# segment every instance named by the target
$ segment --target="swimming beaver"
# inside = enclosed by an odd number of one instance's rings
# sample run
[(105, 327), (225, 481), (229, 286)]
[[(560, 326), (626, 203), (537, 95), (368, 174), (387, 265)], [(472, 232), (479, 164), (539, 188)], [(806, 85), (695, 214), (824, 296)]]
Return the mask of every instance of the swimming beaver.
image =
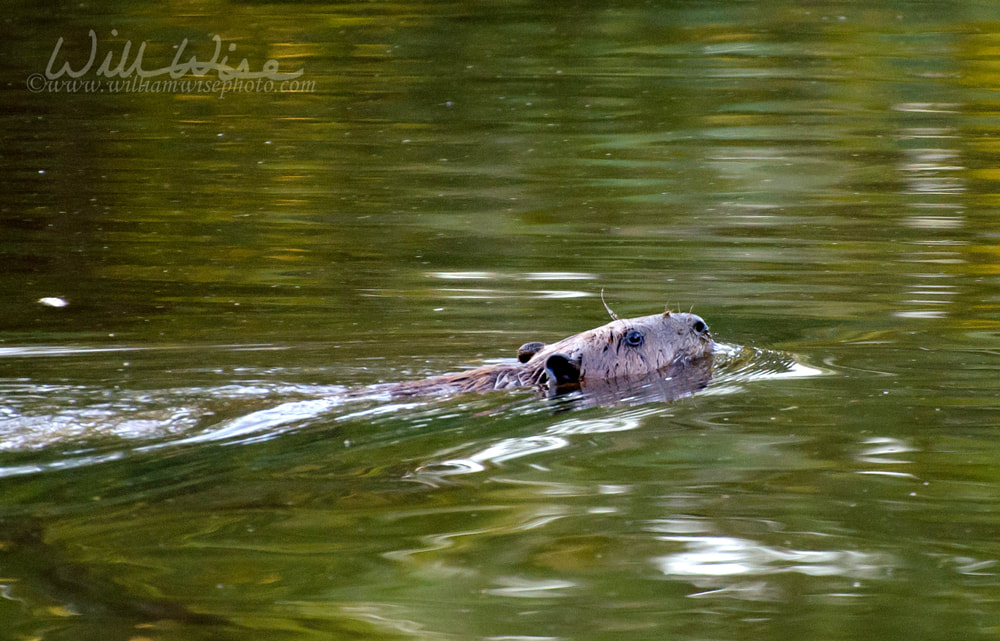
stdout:
[(709, 369), (714, 343), (704, 319), (690, 313), (664, 313), (630, 319), (620, 319), (608, 309), (615, 320), (603, 326), (569, 337), (550, 345), (538, 342), (526, 343), (518, 349), (518, 363), (489, 365), (465, 371), (437, 376), (422, 380), (386, 385), (381, 388), (396, 396), (411, 396), (440, 393), (479, 392), (527, 387), (534, 387), (551, 396), (592, 387), (606, 387), (609, 382), (616, 384), (642, 383), (664, 372), (676, 372), (677, 368), (693, 361), (707, 360)]

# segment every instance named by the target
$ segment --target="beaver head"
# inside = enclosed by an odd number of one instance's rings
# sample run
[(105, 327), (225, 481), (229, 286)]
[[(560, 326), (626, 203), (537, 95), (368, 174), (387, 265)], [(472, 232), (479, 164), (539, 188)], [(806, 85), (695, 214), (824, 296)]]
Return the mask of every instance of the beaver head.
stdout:
[(587, 381), (607, 381), (619, 379), (639, 379), (668, 368), (680, 362), (692, 360), (710, 355), (714, 346), (707, 324), (699, 316), (688, 313), (673, 313), (669, 312), (630, 319), (617, 319), (603, 326), (569, 337), (551, 345), (536, 343), (525, 344), (518, 351), (519, 360), (537, 371), (535, 379), (538, 383), (546, 385), (551, 393), (558, 393), (586, 386)]

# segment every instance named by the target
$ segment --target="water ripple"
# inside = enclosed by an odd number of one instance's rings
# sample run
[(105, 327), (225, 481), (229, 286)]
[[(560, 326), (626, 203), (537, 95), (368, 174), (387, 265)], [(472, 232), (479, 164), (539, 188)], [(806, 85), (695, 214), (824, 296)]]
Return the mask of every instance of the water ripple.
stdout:
[(533, 580), (520, 577), (500, 577), (496, 581), (501, 587), (487, 588), (484, 592), (492, 595), (517, 598), (550, 598), (567, 596), (562, 591), (576, 586), (575, 582), (555, 579), (537, 579)]
[(814, 377), (827, 374), (829, 371), (805, 364), (793, 355), (777, 351), (718, 343), (715, 355), (716, 366), (713, 378), (713, 388), (739, 383), (767, 380)]
[(652, 562), (666, 575), (684, 577), (726, 577), (783, 573), (796, 573), (812, 576), (843, 576), (855, 578), (876, 578), (886, 576), (892, 566), (884, 555), (846, 550), (805, 550), (770, 546), (748, 539), (725, 536), (671, 536), (660, 539), (683, 544), (683, 551), (654, 558)]

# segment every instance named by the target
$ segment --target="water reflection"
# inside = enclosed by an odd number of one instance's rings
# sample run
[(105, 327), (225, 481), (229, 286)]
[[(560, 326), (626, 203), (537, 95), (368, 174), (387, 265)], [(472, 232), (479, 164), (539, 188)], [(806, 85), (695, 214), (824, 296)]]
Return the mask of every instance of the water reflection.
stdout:
[[(649, 524), (650, 532), (664, 533), (656, 538), (661, 541), (679, 545), (682, 550), (650, 559), (652, 563), (667, 576), (685, 580), (706, 591), (692, 596), (725, 596), (738, 599), (765, 600), (781, 598), (780, 589), (768, 581), (769, 576), (792, 573), (815, 577), (837, 576), (852, 579), (875, 579), (887, 577), (895, 564), (893, 558), (884, 554), (842, 549), (801, 549), (770, 545), (750, 539), (709, 533), (713, 528), (711, 522), (693, 518), (663, 519)], [(829, 540), (824, 536), (816, 536), (819, 541)]]
[(485, 470), (487, 464), (495, 465), (521, 458), (568, 447), (572, 442), (564, 436), (583, 434), (595, 434), (633, 430), (641, 424), (640, 418), (656, 411), (651, 409), (628, 412), (612, 418), (598, 419), (570, 419), (559, 422), (546, 430), (544, 434), (504, 439), (484, 449), (462, 458), (449, 459), (438, 463), (429, 463), (420, 467), (417, 471), (417, 477), (428, 482), (437, 477), (452, 476), (458, 474), (471, 474)]
[(717, 343), (714, 357), (717, 366), (713, 379), (713, 384), (708, 392), (713, 394), (728, 393), (740, 384), (748, 382), (782, 379), (806, 378), (825, 375), (832, 371), (817, 368), (803, 362), (794, 355), (778, 351), (721, 343)]
[[(883, 466), (913, 465), (913, 461), (900, 456), (912, 452), (920, 451), (906, 440), (892, 437), (874, 436), (862, 440), (859, 444), (862, 449), (856, 456), (856, 460), (862, 463)], [(878, 476), (919, 481), (919, 477), (912, 473), (900, 471), (896, 469), (864, 469), (857, 471), (857, 474), (869, 476)]]
[[(196, 408), (171, 406), (153, 398), (148, 394), (120, 394), (111, 396), (98, 389), (81, 386), (37, 385), (21, 384), (2, 386), (7, 406), (0, 408), (0, 450), (16, 452), (41, 449), (54, 444), (89, 443), (106, 438), (135, 439), (155, 438), (184, 432), (194, 427), (201, 417)], [(50, 399), (48, 403), (38, 403), (38, 399)]]
[(0, 478), (19, 476), (64, 470), (100, 464), (122, 459), (126, 456), (124, 452), (115, 452), (108, 454), (71, 457), (52, 462), (21, 465), (14, 465), (0, 466)]
[[(375, 387), (351, 389), (336, 385), (287, 384), (273, 381), (213, 386), (136, 391), (89, 386), (46, 385), (27, 382), (4, 384), (5, 399), (0, 408), (0, 448), (14, 454), (57, 446), (76, 446), (79, 451), (67, 453), (60, 461), (37, 465), (12, 464), (0, 470), (3, 475), (23, 475), (61, 467), (83, 466), (117, 459), (129, 452), (143, 452), (178, 446), (212, 443), (247, 444), (263, 442), (322, 420), (346, 425), (397, 416), (423, 426), (415, 411), (424, 406), (434, 407), (434, 399), (400, 403)], [(651, 375), (629, 380), (598, 381), (565, 395), (544, 401), (531, 400), (512, 411), (532, 412), (542, 409), (557, 416), (564, 411), (618, 405), (629, 409), (604, 418), (568, 418), (554, 422), (541, 434), (502, 440), (471, 454), (421, 466), (416, 478), (426, 483), (445, 476), (481, 472), (487, 467), (570, 446), (576, 436), (637, 429), (648, 415), (665, 411), (663, 405), (705, 389), (716, 373), (712, 359), (702, 359)], [(783, 355), (721, 344), (718, 374), (725, 386), (761, 379), (813, 375), (820, 372)], [(15, 356), (65, 356), (108, 352), (114, 354), (133, 350), (128, 347), (61, 349), (42, 346), (10, 349)], [(249, 350), (272, 349), (268, 346), (242, 346)]]
[(717, 354), (711, 359), (703, 359), (638, 379), (601, 381), (589, 384), (578, 392), (551, 399), (549, 407), (557, 411), (604, 406), (619, 406), (628, 408), (609, 416), (563, 419), (552, 424), (542, 434), (504, 439), (467, 456), (423, 464), (415, 474), (415, 479), (434, 484), (438, 478), (482, 472), (490, 465), (497, 465), (517, 459), (571, 446), (573, 436), (628, 431), (639, 428), (647, 417), (670, 411), (662, 405), (703, 391), (715, 394), (734, 393), (746, 382), (785, 378), (802, 378), (822, 375), (824, 371), (801, 363), (788, 354), (719, 343)]
[[(607, 417), (593, 418), (571, 418), (555, 422), (543, 434), (505, 439), (468, 456), (424, 465), (418, 471), (418, 475), (426, 480), (438, 477), (482, 472), (488, 464), (497, 465), (527, 456), (567, 447), (571, 444), (570, 436), (628, 431), (638, 428), (646, 416), (662, 412), (662, 408), (654, 405), (638, 409), (626, 410)], [(675, 401), (705, 387), (712, 376), (712, 359), (701, 359), (684, 364), (632, 380), (619, 379), (588, 384), (579, 391), (551, 399), (550, 407), (557, 412), (573, 409), (607, 405), (637, 406)]]
[[(544, 272), (508, 273), (493, 271), (437, 271), (427, 273), (432, 278), (448, 281), (522, 281), (526, 282), (561, 281), (591, 281), (600, 280), (597, 275), (583, 272)], [(578, 290), (554, 289), (527, 291), (509, 291), (497, 288), (464, 288), (444, 287), (437, 290), (446, 298), (455, 299), (487, 300), (511, 298), (522, 298), (527, 295), (545, 299), (571, 299), (592, 296), (590, 292)]]
[[(15, 475), (101, 463), (123, 457), (128, 450), (138, 452), (180, 445), (210, 442), (246, 443), (270, 439), (327, 413), (345, 402), (343, 386), (303, 385), (275, 383), (227, 384), (214, 387), (192, 387), (151, 390), (108, 389), (85, 385), (46, 385), (23, 382), (0, 385), (4, 405), (0, 405), (0, 450), (16, 455), (26, 452), (61, 447), (66, 458), (34, 465), (13, 465), (0, 468), (0, 475)], [(244, 414), (233, 418), (223, 418), (234, 405), (243, 408)], [(312, 397), (265, 407), (277, 399), (299, 398)], [(258, 410), (251, 410), (256, 405), (266, 405)]]
[(501, 577), (495, 580), (500, 586), (488, 588), (483, 592), (491, 595), (515, 598), (553, 598), (565, 596), (564, 591), (576, 586), (576, 582), (554, 579), (529, 579), (522, 577)]
[(501, 272), (489, 271), (439, 271), (427, 273), (429, 277), (445, 280), (497, 280), (507, 278), (515, 280), (534, 281), (573, 281), (584, 280), (589, 281), (600, 280), (596, 274), (579, 272), (556, 272), (514, 273), (506, 274)]
[[(901, 224), (921, 234), (913, 240), (921, 249), (904, 252), (899, 260), (906, 262), (916, 262), (939, 266), (942, 273), (947, 265), (960, 265), (966, 262), (961, 248), (966, 242), (957, 238), (966, 224), (964, 203), (955, 199), (969, 188), (965, 177), (968, 171), (959, 148), (960, 132), (953, 126), (922, 126), (902, 128), (897, 136), (905, 146), (916, 142), (916, 147), (904, 146), (899, 170), (905, 187), (903, 194), (915, 197), (908, 205), (917, 212), (907, 214)], [(958, 292), (951, 285), (917, 282), (909, 286), (902, 304), (916, 309), (897, 310), (894, 315), (901, 318), (929, 319), (945, 318)], [(897, 110), (905, 113), (942, 115), (951, 119), (958, 113), (960, 104), (904, 103), (893, 106)]]
[(220, 441), (225, 441), (231, 444), (247, 444), (275, 438), (292, 425), (299, 426), (306, 421), (314, 419), (345, 403), (341, 394), (328, 398), (282, 403), (276, 407), (258, 411), (222, 423), (205, 432), (164, 444), (139, 448), (139, 451), (161, 447)]
[(887, 464), (904, 464), (911, 463), (913, 461), (898, 457), (898, 455), (916, 451), (915, 447), (904, 440), (891, 437), (870, 437), (860, 442), (864, 449), (857, 455), (857, 460), (868, 463)]
[[(966, 192), (965, 183), (959, 172), (964, 172), (967, 168), (957, 163), (961, 155), (957, 150), (936, 148), (903, 149), (904, 161), (900, 168), (907, 185), (905, 193), (917, 195), (951, 195)], [(933, 201), (917, 204), (927, 207), (942, 207), (942, 203)], [(953, 138), (957, 136), (942, 133), (938, 138)], [(944, 208), (954, 207), (954, 205), (944, 204)]]
[(747, 575), (764, 575), (782, 572), (794, 572), (814, 576), (843, 576), (871, 578), (885, 575), (889, 566), (876, 555), (844, 550), (800, 550), (767, 546), (753, 540), (721, 536), (705, 536), (701, 537), (663, 537), (662, 540), (683, 543), (686, 551), (657, 558), (655, 562), (665, 574), (673, 576), (698, 577), (717, 577)]
[(336, 603), (324, 604), (318, 609), (314, 603), (299, 603), (303, 615), (312, 618), (328, 616), (331, 608), (340, 610), (345, 616), (368, 624), (380, 632), (390, 634), (396, 637), (423, 639), (430, 641), (448, 641), (452, 636), (436, 632), (426, 624), (418, 621), (423, 612), (415, 612), (397, 604), (373, 602), (357, 602), (348, 604)]
[(436, 291), (440, 292), (443, 298), (458, 300), (494, 300), (506, 298), (522, 298), (526, 295), (531, 295), (543, 299), (560, 299), (581, 298), (591, 296), (590, 292), (567, 290), (537, 290), (529, 292), (521, 292), (515, 293), (494, 289), (480, 288), (476, 289), (468, 288), (441, 288)]
[[(3, 358), (4, 385), (0, 402), (1, 475), (33, 475), (4, 481), (5, 512), (52, 515), (46, 537), (63, 537), (68, 553), (108, 567), (111, 586), (177, 601), (205, 599), (243, 625), (232, 637), (482, 639), (772, 638), (849, 635), (966, 638), (995, 633), (996, 542), (997, 266), (996, 8), (990, 4), (903, 1), (884, 6), (832, 3), (624, 3), (616, 7), (527, 3), (484, 9), (452, 3), (242, 3), (238, 10), (112, 3), (119, 11), (95, 12), (88, 3), (63, 3), (60, 20), (39, 20), (30, 4), (14, 3), (1, 63), (11, 84), (42, 67), (55, 36), (72, 36), (81, 20), (104, 34), (125, 19), (137, 39), (164, 42), (222, 19), (244, 47), (270, 42), (323, 86), (315, 96), (30, 95), (22, 88), (5, 93), (2, 223)], [(719, 356), (704, 396), (672, 406), (663, 388), (605, 389), (554, 404), (506, 397), (399, 404), (382, 397), (339, 406), (343, 388), (286, 385), (292, 367), (300, 380), (344, 382), (351, 365), (378, 352), (382, 376), (399, 376), (387, 365), (447, 347), (459, 359), (476, 359), (482, 332), (552, 317), (537, 299), (563, 299), (570, 314), (594, 286), (622, 287), (634, 301), (670, 296), (709, 306), (734, 334), (806, 356), (737, 348)], [(6, 628), (22, 638), (199, 638), (223, 631), (115, 623), (113, 610), (66, 617), (41, 597), (30, 605), (3, 600)], [(255, 353), (229, 358), (203, 344), (231, 342), (316, 347), (275, 353), (257, 373), (239, 370)], [(850, 605), (825, 608), (819, 594), (862, 594), (856, 583), (882, 577), (895, 575)], [(110, 332), (144, 349), (167, 342), (189, 346), (188, 353), (105, 350)], [(799, 531), (748, 533), (729, 518), (795, 523)], [(93, 465), (163, 441), (190, 445), (105, 466)], [(712, 517), (656, 521), (665, 496), (679, 497), (679, 510)], [(40, 573), (34, 549), (12, 587), (14, 597)], [(932, 481), (925, 497), (899, 504), (917, 476)], [(810, 362), (833, 363), (834, 376), (819, 378)], [(421, 361), (414, 369), (450, 367), (451, 360)], [(388, 526), (408, 510), (422, 518)]]

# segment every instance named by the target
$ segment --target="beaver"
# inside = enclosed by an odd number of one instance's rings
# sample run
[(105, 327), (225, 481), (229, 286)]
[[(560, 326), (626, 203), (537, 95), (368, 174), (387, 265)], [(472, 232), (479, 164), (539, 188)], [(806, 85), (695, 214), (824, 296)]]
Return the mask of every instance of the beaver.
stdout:
[(539, 342), (526, 343), (517, 350), (517, 363), (500, 363), (419, 380), (379, 386), (394, 396), (413, 396), (443, 393), (482, 392), (520, 388), (535, 388), (550, 398), (578, 390), (629, 387), (631, 383), (643, 384), (665, 373), (672, 375), (688, 364), (697, 361), (709, 364), (715, 344), (706, 322), (694, 313), (667, 312), (629, 319), (620, 319), (607, 307), (614, 320), (600, 327), (574, 335), (549, 345)]

